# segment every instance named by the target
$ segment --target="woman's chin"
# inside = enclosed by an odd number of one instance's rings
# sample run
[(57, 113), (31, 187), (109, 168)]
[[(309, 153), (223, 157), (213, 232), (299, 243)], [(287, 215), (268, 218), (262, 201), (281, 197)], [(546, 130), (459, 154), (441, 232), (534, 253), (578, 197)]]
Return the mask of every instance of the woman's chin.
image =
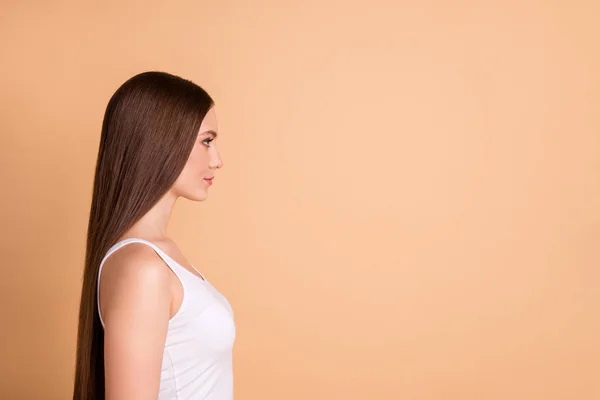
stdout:
[(207, 199), (208, 197), (208, 192), (203, 188), (200, 189), (193, 193), (190, 193), (184, 197), (188, 199), (188, 200), (195, 201), (203, 201)]

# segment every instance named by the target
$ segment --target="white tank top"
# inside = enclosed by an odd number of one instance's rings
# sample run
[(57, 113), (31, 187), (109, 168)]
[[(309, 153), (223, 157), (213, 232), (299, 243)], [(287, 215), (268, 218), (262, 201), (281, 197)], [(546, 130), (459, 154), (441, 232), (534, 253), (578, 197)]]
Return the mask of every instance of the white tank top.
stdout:
[(99, 267), (97, 304), (101, 322), (104, 327), (99, 305), (99, 294), (100, 276), (105, 260), (113, 253), (129, 243), (143, 243), (153, 248), (179, 279), (183, 288), (183, 300), (180, 308), (169, 322), (161, 369), (159, 400), (232, 400), (233, 396), (232, 350), (235, 338), (235, 326), (232, 309), (228, 301), (205, 279), (203, 280), (179, 264), (151, 242), (136, 238), (128, 238), (117, 243), (108, 250)]

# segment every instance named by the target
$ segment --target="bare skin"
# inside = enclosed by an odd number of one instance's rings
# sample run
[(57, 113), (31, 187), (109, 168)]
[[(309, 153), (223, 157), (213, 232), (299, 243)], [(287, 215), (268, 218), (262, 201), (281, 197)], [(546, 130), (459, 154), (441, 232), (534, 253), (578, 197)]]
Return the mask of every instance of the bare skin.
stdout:
[[(100, 307), (105, 324), (104, 337), (105, 388), (106, 400), (154, 400), (158, 397), (161, 366), (169, 321), (178, 311), (183, 299), (183, 289), (179, 280), (152, 248), (141, 243), (131, 243), (108, 257), (102, 271), (100, 289)], [(194, 201), (204, 201), (207, 197), (210, 184), (204, 179), (214, 177), (215, 171), (223, 166), (214, 140), (218, 131), (215, 110), (211, 109), (203, 120), (196, 142), (187, 163), (172, 189), (140, 220), (118, 240), (134, 237), (151, 241), (183, 267), (202, 279), (180, 251), (174, 241), (167, 237), (167, 228), (176, 200), (181, 197)]]

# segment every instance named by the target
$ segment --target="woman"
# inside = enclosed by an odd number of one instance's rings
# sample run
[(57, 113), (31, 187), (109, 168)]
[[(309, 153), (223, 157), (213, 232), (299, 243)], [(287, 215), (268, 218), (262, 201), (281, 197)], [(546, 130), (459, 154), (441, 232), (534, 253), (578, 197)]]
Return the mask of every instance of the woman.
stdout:
[(224, 400), (233, 399), (232, 357), (235, 329), (231, 307), (227, 301), (182, 254), (166, 233), (170, 215), (177, 199), (181, 197), (195, 201), (206, 200), (216, 170), (223, 166), (216, 147), (217, 123), (212, 99), (202, 88), (187, 80), (163, 72), (145, 72), (131, 78), (118, 89), (109, 101), (104, 117), (97, 161), (88, 230), (84, 276), (80, 308), (74, 400), (188, 400), (213, 399)]

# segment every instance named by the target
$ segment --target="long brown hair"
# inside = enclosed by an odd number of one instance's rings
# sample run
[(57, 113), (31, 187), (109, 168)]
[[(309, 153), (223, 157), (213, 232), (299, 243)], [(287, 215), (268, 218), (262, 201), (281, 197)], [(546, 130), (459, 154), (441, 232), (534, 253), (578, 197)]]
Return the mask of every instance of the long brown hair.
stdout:
[(97, 310), (97, 283), (100, 262), (111, 246), (164, 196), (172, 186), (181, 172), (189, 156), (203, 119), (213, 105), (213, 101), (206, 91), (190, 81), (168, 73), (151, 71), (133, 76), (120, 86), (109, 100), (103, 120), (93, 186), (93, 194), (89, 218), (78, 327), (74, 391), (73, 400), (105, 400), (104, 376), (104, 334)]

